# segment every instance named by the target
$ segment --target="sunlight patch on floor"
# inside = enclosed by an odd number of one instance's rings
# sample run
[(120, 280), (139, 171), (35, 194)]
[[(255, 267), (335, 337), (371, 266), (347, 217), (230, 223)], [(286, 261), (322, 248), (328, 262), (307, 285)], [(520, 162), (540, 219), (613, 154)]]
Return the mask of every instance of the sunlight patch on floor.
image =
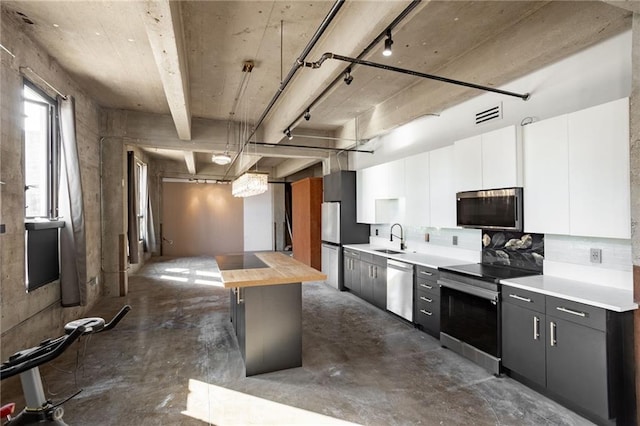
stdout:
[(219, 426), (237, 425), (356, 425), (349, 422), (246, 394), (196, 380), (189, 379), (189, 394), (187, 400), (187, 409), (181, 414)]
[(183, 282), (187, 282), (189, 279), (185, 277), (180, 277), (165, 275), (161, 275), (160, 278), (161, 279), (165, 280)]
[(224, 287), (223, 283), (220, 281), (207, 280), (199, 279), (195, 279), (194, 282), (195, 284), (208, 285), (220, 287)]
[(218, 278), (221, 276), (220, 272), (206, 271), (197, 270), (195, 273), (199, 276), (211, 277), (215, 277)]
[(165, 270), (166, 272), (175, 273), (188, 273), (190, 269), (186, 268), (166, 268)]

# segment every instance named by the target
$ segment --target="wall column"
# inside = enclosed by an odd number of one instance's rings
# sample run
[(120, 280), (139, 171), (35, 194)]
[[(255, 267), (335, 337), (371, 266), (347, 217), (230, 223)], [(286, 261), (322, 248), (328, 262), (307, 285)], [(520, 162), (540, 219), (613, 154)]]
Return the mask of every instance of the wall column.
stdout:
[[(632, 42), (632, 87), (630, 99), (630, 159), (631, 185), (631, 223), (634, 293), (635, 302), (640, 304), (640, 13), (633, 13)], [(636, 408), (640, 407), (640, 367), (637, 363), (640, 359), (640, 310), (636, 310), (634, 314), (634, 326), (636, 378)], [(637, 423), (640, 424), (640, 408), (637, 414)]]
[(103, 139), (101, 144), (102, 158), (101, 184), (102, 188), (102, 268), (104, 275), (104, 296), (115, 297), (122, 295), (122, 287), (126, 291), (126, 263), (122, 265), (121, 258), (124, 254), (126, 261), (126, 248), (122, 247), (122, 234), (126, 235), (125, 206), (125, 172), (123, 150), (124, 150), (123, 139), (115, 137), (108, 137)]

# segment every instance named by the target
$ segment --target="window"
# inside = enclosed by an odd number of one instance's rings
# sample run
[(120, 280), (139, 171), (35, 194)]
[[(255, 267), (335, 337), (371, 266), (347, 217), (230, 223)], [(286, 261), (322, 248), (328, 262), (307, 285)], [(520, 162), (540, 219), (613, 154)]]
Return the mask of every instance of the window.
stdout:
[(57, 218), (57, 161), (59, 149), (57, 122), (57, 105), (55, 101), (25, 79), (23, 87), (24, 109), (24, 167), (25, 189), (25, 218)]
[(139, 229), (139, 241), (146, 241), (146, 228), (147, 196), (147, 165), (139, 161), (136, 161), (136, 171), (138, 206), (137, 205), (138, 211), (137, 210)]

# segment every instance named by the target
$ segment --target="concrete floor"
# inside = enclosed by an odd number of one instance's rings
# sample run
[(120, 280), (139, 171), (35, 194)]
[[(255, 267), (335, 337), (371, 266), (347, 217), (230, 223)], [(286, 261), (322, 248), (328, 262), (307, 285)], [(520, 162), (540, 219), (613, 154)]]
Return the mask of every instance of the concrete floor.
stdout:
[[(303, 367), (247, 378), (229, 320), (228, 291), (220, 287), (218, 270), (211, 258), (159, 259), (149, 263), (129, 280), (130, 292), (126, 298), (107, 299), (91, 314), (109, 318), (126, 302), (134, 308), (114, 331), (96, 335), (75, 345), (62, 357), (42, 369), (46, 390), (53, 400), (59, 400), (81, 386), (85, 391), (65, 405), (65, 421), (73, 425), (148, 425), (171, 424), (189, 425), (300, 424), (449, 425), (587, 425), (588, 421), (509, 378), (498, 378), (448, 350), (441, 348), (438, 341), (348, 293), (340, 293), (321, 283), (303, 283)], [(19, 379), (13, 378), (2, 382), (2, 402), (15, 401), (22, 405)], [(80, 367), (76, 369), (76, 356), (86, 350), (86, 357)]]

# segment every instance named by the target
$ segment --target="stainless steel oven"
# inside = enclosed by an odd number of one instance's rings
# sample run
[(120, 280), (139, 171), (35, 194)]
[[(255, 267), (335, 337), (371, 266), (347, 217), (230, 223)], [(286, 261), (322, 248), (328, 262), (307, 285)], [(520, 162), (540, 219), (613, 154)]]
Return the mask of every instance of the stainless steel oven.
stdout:
[(500, 374), (501, 351), (500, 308), (500, 291), (499, 284), (457, 274), (441, 271), (438, 282), (441, 292), (441, 332), (440, 337), (442, 345), (470, 359), (495, 374)]

